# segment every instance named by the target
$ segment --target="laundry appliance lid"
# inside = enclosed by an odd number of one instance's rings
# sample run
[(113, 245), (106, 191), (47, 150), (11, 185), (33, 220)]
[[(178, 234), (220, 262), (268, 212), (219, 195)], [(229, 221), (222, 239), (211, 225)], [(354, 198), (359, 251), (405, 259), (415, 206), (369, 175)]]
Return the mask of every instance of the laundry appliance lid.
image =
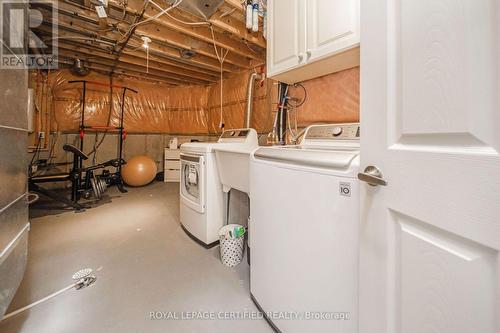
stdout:
[(197, 153), (208, 153), (213, 151), (213, 146), (217, 144), (216, 142), (189, 142), (181, 145), (180, 150), (181, 148), (181, 152), (190, 153), (188, 152)]
[(188, 142), (190, 143), (185, 143), (181, 145), (181, 152), (188, 153), (210, 153), (214, 151), (214, 150), (225, 149), (229, 150), (233, 149), (237, 149), (242, 146), (247, 146), (243, 143), (237, 142), (227, 142), (223, 143), (219, 142)]
[(268, 160), (312, 167), (316, 167), (334, 169), (348, 169), (356, 158), (359, 156), (359, 150), (354, 150), (308, 149), (304, 149), (299, 146), (293, 146), (291, 147), (262, 147), (256, 150), (254, 154), (255, 159)]

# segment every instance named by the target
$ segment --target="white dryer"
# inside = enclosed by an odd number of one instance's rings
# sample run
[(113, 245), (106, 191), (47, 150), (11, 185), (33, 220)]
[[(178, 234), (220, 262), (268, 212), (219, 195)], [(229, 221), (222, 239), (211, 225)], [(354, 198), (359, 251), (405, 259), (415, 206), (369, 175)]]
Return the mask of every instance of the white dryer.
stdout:
[[(250, 193), (251, 207), (249, 227), (249, 245), (251, 249), (250, 284), (252, 298), (264, 313), (283, 314), (267, 318), (278, 331), (289, 333), (316, 332), (357, 332), (358, 222), (359, 218), (358, 185), (357, 175), (359, 167), (359, 124), (312, 125), (306, 131), (302, 142), (299, 146), (261, 147), (252, 154), (250, 169)], [(288, 312), (292, 318), (283, 318)]]
[(256, 142), (257, 138), (255, 130), (251, 129), (226, 130), (216, 142), (192, 142), (181, 145), (180, 152), (181, 170), (180, 193), (180, 217), (181, 225), (188, 235), (206, 247), (211, 247), (218, 244), (218, 231), (225, 223), (224, 215), (226, 210), (224, 204), (224, 197), (214, 150), (218, 148), (237, 149), (248, 148), (249, 141)]

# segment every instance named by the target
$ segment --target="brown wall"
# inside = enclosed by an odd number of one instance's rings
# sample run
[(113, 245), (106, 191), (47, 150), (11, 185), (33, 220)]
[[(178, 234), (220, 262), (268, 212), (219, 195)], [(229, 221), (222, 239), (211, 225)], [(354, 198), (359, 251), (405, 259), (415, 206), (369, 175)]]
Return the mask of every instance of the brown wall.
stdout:
[[(137, 81), (115, 78), (112, 84), (125, 86), (138, 90), (138, 94), (127, 92), (125, 100), (125, 115), (124, 126), (129, 133), (174, 133), (207, 134), (207, 86), (193, 86), (171, 87)], [(52, 130), (73, 132), (78, 131), (81, 113), (82, 83), (69, 84), (67, 80), (83, 80), (94, 81), (109, 84), (109, 77), (93, 73), (83, 78), (73, 76), (70, 72), (63, 70), (52, 74), (49, 78), (49, 83), (51, 87), (53, 105)], [(87, 84), (85, 103), (85, 123), (92, 126), (109, 124), (116, 127), (119, 123), (119, 115), (122, 97), (122, 89), (114, 88), (112, 97), (113, 107), (110, 115), (110, 88), (102, 86)]]
[[(245, 126), (246, 98), (249, 73), (243, 73), (223, 81), (223, 104), (222, 120), (226, 129), (233, 128), (241, 128)], [(272, 115), (270, 111), (272, 109), (271, 100), (276, 95), (272, 93), (273, 80), (263, 80), (255, 83), (254, 88), (253, 113), (251, 120), (251, 127), (255, 128), (259, 133), (267, 133), (272, 131), (273, 121)], [(208, 96), (208, 130), (210, 134), (220, 133), (219, 125), (221, 120), (220, 111), (220, 83), (210, 86)]]
[[(220, 134), (220, 84), (216, 83), (208, 86), (194, 86), (172, 87), (124, 79), (114, 78), (113, 84), (128, 86), (139, 91), (139, 95), (128, 93), (125, 104), (125, 127), (129, 133), (163, 133), (193, 135)], [(313, 123), (359, 121), (359, 68), (354, 68), (301, 83), (307, 89), (307, 99), (304, 105), (291, 112), (292, 120), (297, 117), (298, 127), (304, 127)], [(46, 93), (51, 115), (51, 131), (77, 132), (81, 113), (81, 105), (82, 91), (81, 84), (70, 84), (66, 81), (82, 79), (109, 83), (108, 77), (93, 73), (83, 78), (74, 76), (67, 69), (51, 73), (46, 81), (49, 89), (42, 90)], [(105, 125), (109, 122), (111, 126), (118, 126), (121, 101), (121, 91), (116, 88), (113, 92), (113, 110), (110, 116), (110, 93), (107, 87), (88, 85), (85, 112), (87, 125)], [(238, 73), (223, 81), (223, 121), (226, 128), (239, 128), (244, 126), (247, 84), (249, 73)], [(254, 111), (251, 124), (260, 133), (271, 132), (277, 107), (277, 90), (275, 82), (270, 79), (255, 83), (254, 104)], [(290, 87), (291, 96), (302, 98), (303, 89)], [(32, 80), (37, 80), (36, 73), (32, 73)]]
[[(336, 73), (327, 75), (322, 77), (302, 82), (307, 91), (307, 99), (303, 106), (297, 108), (298, 126), (304, 127), (313, 123), (342, 122), (359, 122), (359, 67), (357, 67)], [(291, 88), (290, 95), (299, 98), (303, 98), (303, 92), (301, 88)]]

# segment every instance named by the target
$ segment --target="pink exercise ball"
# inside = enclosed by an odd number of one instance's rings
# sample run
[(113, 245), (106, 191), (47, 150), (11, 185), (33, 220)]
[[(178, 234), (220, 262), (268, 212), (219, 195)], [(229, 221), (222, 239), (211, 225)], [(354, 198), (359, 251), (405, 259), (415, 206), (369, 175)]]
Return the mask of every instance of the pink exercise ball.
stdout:
[(122, 177), (125, 183), (130, 186), (141, 186), (149, 184), (155, 177), (157, 172), (157, 168), (156, 164), (150, 157), (144, 156), (136, 156), (127, 161), (127, 162), (122, 168)]

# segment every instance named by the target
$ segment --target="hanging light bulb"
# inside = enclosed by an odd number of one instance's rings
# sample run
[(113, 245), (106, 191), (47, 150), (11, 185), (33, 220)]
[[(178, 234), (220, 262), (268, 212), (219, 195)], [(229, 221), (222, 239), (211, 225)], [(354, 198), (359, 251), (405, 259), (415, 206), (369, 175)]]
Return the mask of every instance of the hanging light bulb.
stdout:
[(146, 73), (149, 73), (149, 44), (151, 41), (151, 39), (150, 38), (146, 36), (142, 36), (141, 38), (143, 41), (142, 47), (146, 50)]
[(150, 38), (146, 36), (142, 36), (141, 38), (143, 41), (142, 47), (145, 49), (148, 49), (149, 48), (149, 44), (151, 41), (151, 39)]

